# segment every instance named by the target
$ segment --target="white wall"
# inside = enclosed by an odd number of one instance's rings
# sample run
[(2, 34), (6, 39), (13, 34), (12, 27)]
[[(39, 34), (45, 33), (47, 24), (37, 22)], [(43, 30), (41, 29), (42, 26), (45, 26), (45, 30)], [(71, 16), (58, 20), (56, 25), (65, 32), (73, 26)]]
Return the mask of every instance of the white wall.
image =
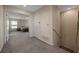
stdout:
[[(59, 20), (60, 22), (59, 17), (59, 12), (57, 7), (55, 6), (44, 6), (44, 7), (37, 11), (33, 14), (34, 16), (34, 35), (41, 40), (51, 45), (53, 45), (57, 44), (57, 42), (58, 38), (56, 38), (57, 36), (58, 35), (54, 34), (53, 30), (52, 32), (53, 27), (54, 29), (55, 27), (59, 34), (60, 32), (60, 25)], [(55, 14), (55, 15), (54, 16), (54, 14)]]
[[(52, 7), (51, 6), (45, 6), (36, 12), (34, 15), (34, 25), (35, 27), (34, 27), (34, 33), (35, 33), (35, 36), (41, 40), (49, 44), (52, 45), (52, 36), (54, 36), (52, 35), (52, 29), (50, 27), (52, 27)], [(49, 26), (47, 26), (49, 24)], [(49, 27), (50, 26), (50, 27)]]
[[(60, 36), (61, 36), (61, 32), (60, 32), (60, 23), (61, 23), (61, 19), (60, 19), (60, 11), (57, 6), (52, 6), (52, 17), (53, 18), (52, 21), (54, 21), (52, 23), (53, 24), (53, 27), (52, 28), (56, 30), (56, 32), (55, 31), (53, 31), (53, 39), (54, 39), (53, 42), (56, 45), (60, 46), (60, 41), (61, 41)], [(56, 33), (57, 32), (57, 33)]]
[(3, 17), (3, 6), (0, 6), (0, 52), (4, 44), (4, 25), (3, 20), (4, 22)]
[(4, 28), (5, 32), (4, 30), (5, 34), (4, 32), (5, 37), (4, 41), (6, 45), (6, 42), (8, 42), (9, 38), (9, 21), (7, 9), (7, 6), (4, 6)]

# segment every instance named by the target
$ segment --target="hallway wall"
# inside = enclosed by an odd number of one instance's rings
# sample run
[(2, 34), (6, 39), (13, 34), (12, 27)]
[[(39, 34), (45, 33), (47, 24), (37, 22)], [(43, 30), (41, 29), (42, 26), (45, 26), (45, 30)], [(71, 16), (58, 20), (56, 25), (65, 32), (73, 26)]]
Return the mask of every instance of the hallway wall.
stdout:
[(54, 28), (56, 29), (59, 34), (60, 32), (60, 22), (59, 11), (57, 7), (55, 6), (44, 6), (44, 7), (37, 11), (33, 14), (34, 18), (34, 35), (41, 40), (51, 45), (56, 45), (59, 43), (56, 41), (59, 41), (59, 39), (56, 33), (51, 30)]
[[(34, 28), (35, 31), (34, 31), (35, 32), (35, 36), (41, 40), (48, 43), (48, 44), (53, 45), (53, 43), (52, 43), (53, 41), (52, 41), (52, 36), (54, 35), (52, 34), (52, 29), (50, 27), (52, 27), (52, 9), (51, 6), (46, 6), (44, 7), (39, 10), (34, 14), (34, 26), (36, 27)], [(49, 27), (49, 26), (51, 26)]]
[(3, 17), (3, 6), (0, 6), (0, 52), (3, 47), (4, 43), (4, 25), (3, 20), (4, 22)]
[[(56, 45), (60, 46), (61, 43), (60, 41), (61, 41), (60, 36), (61, 36), (60, 28), (61, 29), (60, 23), (61, 24), (61, 19), (60, 19), (60, 11), (59, 8), (57, 6), (52, 6), (52, 17), (54, 18), (52, 20), (53, 27), (52, 28), (56, 30), (56, 32), (55, 31), (53, 31), (53, 38), (54, 40), (53, 40), (54, 42), (53, 42)], [(58, 32), (56, 33), (56, 32)], [(57, 35), (57, 34), (59, 34)]]

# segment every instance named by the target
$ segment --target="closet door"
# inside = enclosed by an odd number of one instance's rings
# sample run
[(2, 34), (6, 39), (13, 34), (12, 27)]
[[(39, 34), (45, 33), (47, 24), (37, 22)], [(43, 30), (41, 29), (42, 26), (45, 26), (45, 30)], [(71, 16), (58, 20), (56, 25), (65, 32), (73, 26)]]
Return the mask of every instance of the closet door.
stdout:
[(34, 19), (34, 31), (35, 35), (39, 40), (40, 38), (40, 32), (41, 34), (40, 29), (40, 19), (39, 14), (35, 14)]
[(77, 23), (78, 17), (78, 13), (76, 9), (72, 9), (74, 10), (71, 10), (64, 12), (61, 14), (62, 20), (62, 46), (63, 46), (70, 49), (75, 50), (76, 48), (76, 41), (77, 27)]
[(39, 40), (40, 38), (40, 22), (38, 18), (36, 21), (36, 26), (35, 24), (36, 28), (36, 36)]

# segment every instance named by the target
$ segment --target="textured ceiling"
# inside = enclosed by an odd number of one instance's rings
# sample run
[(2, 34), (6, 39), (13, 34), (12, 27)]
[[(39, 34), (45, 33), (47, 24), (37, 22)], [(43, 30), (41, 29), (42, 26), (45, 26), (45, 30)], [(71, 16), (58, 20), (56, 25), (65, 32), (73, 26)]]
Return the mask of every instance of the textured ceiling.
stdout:
[[(20, 8), (26, 10), (27, 11), (34, 12), (44, 6), (45, 5), (25, 5), (27, 6), (19, 5), (14, 5), (14, 7)], [(62, 11), (63, 11), (69, 8), (72, 8), (77, 6), (75, 5), (57, 5), (61, 12)]]
[(14, 5), (14, 7), (20, 8), (26, 10), (27, 11), (34, 12), (44, 6), (42, 5), (25, 5), (27, 6), (19, 5)]
[(65, 11), (65, 10), (77, 7), (77, 5), (57, 5), (60, 10), (61, 11)]

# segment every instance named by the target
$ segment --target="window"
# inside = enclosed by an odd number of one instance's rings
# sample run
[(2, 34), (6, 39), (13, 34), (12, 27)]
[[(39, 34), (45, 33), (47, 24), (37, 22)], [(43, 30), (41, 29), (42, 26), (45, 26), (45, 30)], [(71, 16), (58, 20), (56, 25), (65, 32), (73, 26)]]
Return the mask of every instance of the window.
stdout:
[(12, 29), (16, 29), (17, 27), (17, 21), (11, 21), (11, 27)]

